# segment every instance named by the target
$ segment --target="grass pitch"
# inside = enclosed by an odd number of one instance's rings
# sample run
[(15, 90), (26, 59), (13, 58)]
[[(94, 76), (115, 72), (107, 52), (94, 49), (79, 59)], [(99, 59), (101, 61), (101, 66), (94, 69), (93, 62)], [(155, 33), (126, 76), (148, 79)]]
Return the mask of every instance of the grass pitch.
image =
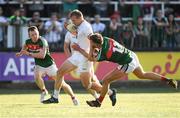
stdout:
[(89, 94), (81, 92), (76, 94), (76, 95), (80, 102), (80, 106), (73, 106), (72, 102), (70, 98), (67, 94), (60, 94), (60, 104), (51, 104), (47, 105), (39, 103), (39, 91), (25, 90), (0, 90), (0, 118), (180, 118), (180, 90), (176, 91), (172, 89), (131, 89), (118, 90), (117, 98), (118, 98), (116, 106), (113, 108), (107, 95), (105, 99), (101, 108), (92, 108), (87, 105), (85, 101), (87, 100), (91, 100), (94, 98)]

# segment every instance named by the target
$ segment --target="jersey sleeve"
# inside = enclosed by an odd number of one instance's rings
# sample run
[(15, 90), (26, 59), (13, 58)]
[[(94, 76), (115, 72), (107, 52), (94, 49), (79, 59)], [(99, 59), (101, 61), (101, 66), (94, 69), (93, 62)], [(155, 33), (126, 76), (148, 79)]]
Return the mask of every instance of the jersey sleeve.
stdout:
[(48, 43), (46, 39), (42, 38), (42, 41), (43, 47), (48, 47)]
[(89, 26), (88, 24), (86, 28), (84, 28), (84, 32), (87, 37), (88, 35), (93, 33), (92, 27), (89, 23)]

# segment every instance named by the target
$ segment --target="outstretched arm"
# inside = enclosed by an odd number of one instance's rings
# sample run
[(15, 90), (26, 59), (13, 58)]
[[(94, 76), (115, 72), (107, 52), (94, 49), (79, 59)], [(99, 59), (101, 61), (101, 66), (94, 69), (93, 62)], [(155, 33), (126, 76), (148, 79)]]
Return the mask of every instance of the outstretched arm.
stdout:
[(23, 46), (20, 52), (16, 53), (17, 58), (18, 57), (23, 55), (23, 51), (26, 50), (26, 45), (23, 45)]
[(17, 55), (18, 57), (24, 55), (30, 56), (34, 58), (37, 58), (44, 59), (47, 51), (47, 47), (44, 46), (42, 49), (40, 49), (38, 53), (32, 53), (27, 51), (26, 46), (27, 45), (24, 45), (20, 52), (16, 53), (16, 57)]
[(38, 53), (33, 53), (27, 52), (27, 54), (25, 54), (34, 58), (44, 59), (46, 55), (47, 51), (47, 48), (46, 47), (42, 47), (44, 48), (40, 49)]

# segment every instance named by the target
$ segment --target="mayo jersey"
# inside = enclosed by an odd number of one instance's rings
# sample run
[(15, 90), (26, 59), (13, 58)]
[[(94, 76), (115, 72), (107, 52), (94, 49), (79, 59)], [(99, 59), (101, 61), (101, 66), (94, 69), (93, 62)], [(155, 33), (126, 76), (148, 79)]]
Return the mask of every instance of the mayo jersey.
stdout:
[(92, 26), (85, 20), (78, 26), (77, 30), (78, 30), (77, 38), (77, 42), (79, 46), (87, 52), (89, 52), (90, 48), (90, 42), (88, 38), (88, 35), (92, 33), (93, 33)]
[(114, 40), (110, 38), (106, 37), (103, 37), (104, 41), (102, 47), (98, 53), (98, 61), (108, 61), (112, 62), (117, 63), (120, 65), (129, 64), (132, 60), (131, 56), (130, 55), (131, 51), (126, 48)]
[(37, 42), (33, 42), (31, 39), (27, 39), (25, 42), (26, 47), (28, 52), (35, 53), (37, 53), (41, 50), (39, 49), (43, 49), (43, 47), (47, 47), (47, 51), (44, 59), (34, 58), (35, 60), (35, 65), (38, 65), (42, 67), (47, 67), (51, 66), (54, 62), (53, 58), (50, 56), (50, 54), (47, 41), (42, 37), (40, 37)]
[(77, 36), (74, 35), (69, 32), (67, 32), (65, 36), (65, 41), (66, 43), (70, 43), (71, 53), (78, 52), (76, 51), (72, 48), (71, 47), (73, 43), (77, 43)]

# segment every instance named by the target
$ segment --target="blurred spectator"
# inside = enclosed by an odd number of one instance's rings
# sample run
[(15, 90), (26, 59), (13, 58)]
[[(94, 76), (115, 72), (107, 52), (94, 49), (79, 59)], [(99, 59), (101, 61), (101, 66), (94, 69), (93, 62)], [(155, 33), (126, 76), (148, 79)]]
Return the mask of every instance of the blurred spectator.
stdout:
[(95, 17), (95, 22), (92, 24), (93, 32), (102, 33), (105, 31), (105, 27), (106, 27), (104, 23), (100, 22), (100, 15), (95, 15), (94, 19)]
[(171, 13), (168, 17), (168, 22), (169, 24), (166, 28), (167, 39), (166, 42), (167, 40), (166, 45), (168, 48), (174, 48), (177, 44), (175, 37), (177, 34), (178, 32), (179, 34), (179, 29), (174, 19), (173, 13), (172, 15)]
[(134, 45), (133, 46), (134, 42), (134, 37), (135, 37), (133, 25), (133, 21), (129, 21), (125, 24), (124, 24), (123, 28), (122, 37), (123, 43), (125, 47), (132, 49)]
[(111, 18), (109, 26), (109, 37), (113, 37), (111, 38), (116, 39), (117, 42), (122, 43), (120, 35), (121, 34), (122, 26), (121, 19), (119, 15), (115, 14), (116, 15), (112, 15)]
[(0, 4), (5, 4), (7, 0), (0, 0)]
[[(132, 10), (133, 16), (132, 17), (134, 20), (134, 25), (137, 25), (137, 20), (139, 16), (142, 16), (142, 12), (141, 8), (139, 4), (133, 4)], [(133, 2), (137, 2), (139, 0), (133, 0)]]
[(177, 46), (176, 47), (180, 48), (180, 22), (176, 22), (177, 24), (177, 28), (178, 26), (179, 31), (175, 37), (175, 38), (177, 42)]
[(149, 43), (148, 41), (148, 37), (149, 33), (148, 30), (144, 24), (143, 19), (142, 17), (138, 17), (138, 23), (135, 27), (134, 30), (135, 34), (134, 45), (135, 48), (147, 48)]
[(80, 4), (78, 4), (78, 8), (83, 14), (88, 16), (93, 17), (95, 13), (95, 8), (93, 6), (93, 0), (78, 0), (82, 3)]
[(44, 34), (43, 29), (44, 23), (40, 16), (40, 13), (38, 12), (34, 12), (32, 17), (28, 22), (28, 26), (36, 26), (38, 29), (40, 33), (40, 34)]
[(163, 47), (165, 44), (165, 39), (164, 41), (165, 37), (165, 33), (164, 35), (165, 31), (165, 28), (168, 24), (167, 20), (165, 17), (164, 18), (161, 10), (158, 10), (157, 13), (157, 17), (153, 18), (152, 34), (152, 43), (153, 47)]
[(26, 10), (23, 8), (21, 8), (20, 11), (20, 18), (21, 16), (24, 20), (25, 19), (26, 24), (27, 23)]
[[(143, 14), (144, 18), (150, 20), (153, 18), (154, 8), (152, 4), (145, 4), (142, 6)], [(146, 2), (150, 1), (152, 0), (143, 0)]]
[(89, 16), (85, 16), (85, 20), (91, 24), (91, 18)]
[(107, 17), (107, 12), (109, 11), (107, 11), (110, 0), (99, 0), (97, 1), (101, 3), (99, 4), (94, 4), (94, 6), (96, 10), (96, 14), (98, 14), (102, 17)]
[(18, 26), (25, 25), (27, 23), (27, 19), (23, 16), (21, 16), (20, 11), (20, 9), (14, 11), (14, 15), (10, 17), (10, 25)]
[(3, 15), (3, 10), (1, 6), (0, 9), (0, 47), (3, 48), (5, 47), (6, 31), (8, 25), (8, 21)]
[(45, 36), (48, 41), (48, 42), (50, 46), (50, 48), (54, 49), (61, 48), (62, 48), (62, 44), (63, 42), (61, 40), (61, 33), (63, 29), (61, 28), (63, 27), (61, 23), (61, 22), (58, 21), (58, 18), (57, 13), (52, 13), (51, 16), (50, 20), (46, 21), (45, 24), (45, 30), (46, 32)]
[(21, 15), (23, 14), (21, 14), (19, 9), (14, 11), (14, 15), (10, 17), (10, 24), (12, 27), (12, 29), (14, 33), (13, 35), (15, 35), (13, 37), (15, 38), (13, 39), (15, 42), (15, 46), (16, 48), (20, 48), (21, 47), (22, 39), (21, 41), (22, 37), (21, 38), (22, 34), (21, 30), (23, 26), (26, 26), (27, 20), (24, 16)]
[(69, 11), (71, 11), (75, 9), (79, 9), (78, 8), (77, 0), (63, 0), (63, 14), (68, 15)]

